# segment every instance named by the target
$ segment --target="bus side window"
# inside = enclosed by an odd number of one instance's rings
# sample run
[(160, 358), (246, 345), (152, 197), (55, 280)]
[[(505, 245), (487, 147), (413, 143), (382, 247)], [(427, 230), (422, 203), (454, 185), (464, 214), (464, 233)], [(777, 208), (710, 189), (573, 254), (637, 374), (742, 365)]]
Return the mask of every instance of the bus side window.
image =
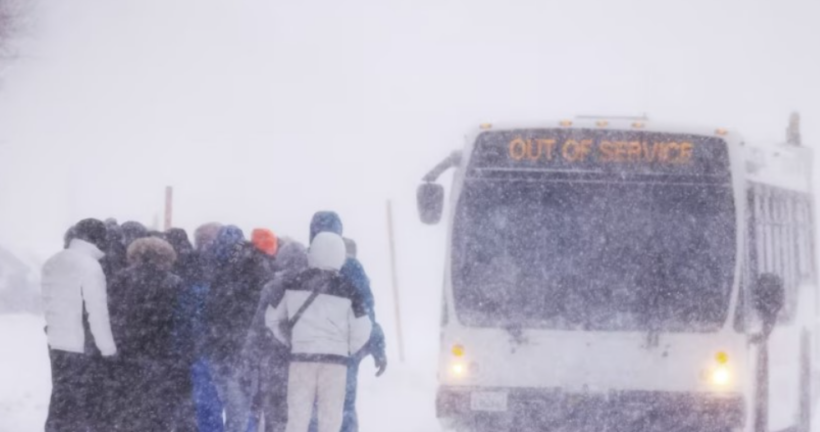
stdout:
[(772, 273), (783, 279), (785, 291), (785, 304), (779, 315), (779, 323), (784, 324), (792, 322), (796, 315), (800, 283), (805, 280), (805, 270), (811, 271), (811, 241), (810, 236), (811, 228), (807, 211), (806, 197), (792, 194), (779, 188), (760, 185), (751, 185), (747, 203), (752, 214), (747, 215), (747, 221), (750, 226), (747, 235), (748, 254), (747, 259), (747, 269), (744, 275), (747, 282), (764, 273)]
[(814, 259), (811, 240), (812, 233), (813, 233), (810, 207), (808, 201), (804, 197), (800, 197), (796, 204), (795, 214), (796, 212), (797, 245), (799, 277), (801, 281), (813, 281), (815, 276), (813, 265)]

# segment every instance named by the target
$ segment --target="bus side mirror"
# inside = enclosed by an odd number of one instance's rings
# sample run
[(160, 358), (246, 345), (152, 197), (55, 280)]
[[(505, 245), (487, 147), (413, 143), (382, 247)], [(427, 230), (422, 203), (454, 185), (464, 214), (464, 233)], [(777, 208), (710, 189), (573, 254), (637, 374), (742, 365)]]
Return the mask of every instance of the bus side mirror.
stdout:
[(783, 308), (785, 299), (785, 291), (782, 279), (777, 275), (770, 273), (764, 273), (757, 278), (754, 288), (754, 295), (753, 304), (755, 309), (762, 321), (764, 330), (764, 335), (767, 336), (775, 326), (780, 310)]
[(417, 205), (421, 221), (425, 224), (430, 225), (438, 224), (442, 216), (444, 203), (444, 187), (435, 183), (424, 183), (417, 189)]

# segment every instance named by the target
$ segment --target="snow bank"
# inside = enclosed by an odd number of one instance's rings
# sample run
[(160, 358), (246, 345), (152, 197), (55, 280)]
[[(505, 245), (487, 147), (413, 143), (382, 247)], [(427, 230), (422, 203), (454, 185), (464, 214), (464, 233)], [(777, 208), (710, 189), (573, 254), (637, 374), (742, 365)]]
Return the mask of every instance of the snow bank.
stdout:
[(44, 329), (45, 323), (41, 317), (30, 315), (0, 315), (0, 431), (17, 432), (42, 431), (48, 408), (48, 401), (51, 387), (50, 380), (50, 370), (47, 345)]

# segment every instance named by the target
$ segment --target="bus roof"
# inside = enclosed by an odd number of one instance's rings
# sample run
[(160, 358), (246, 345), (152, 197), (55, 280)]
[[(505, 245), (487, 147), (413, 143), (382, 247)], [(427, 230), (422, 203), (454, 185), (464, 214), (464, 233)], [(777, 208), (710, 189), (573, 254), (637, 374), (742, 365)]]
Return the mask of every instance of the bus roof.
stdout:
[(490, 130), (537, 129), (554, 129), (558, 128), (569, 129), (625, 130), (658, 132), (707, 136), (720, 136), (725, 138), (727, 142), (742, 142), (740, 136), (732, 130), (721, 128), (713, 128), (698, 126), (683, 126), (679, 124), (658, 123), (639, 118), (616, 117), (607, 119), (603, 117), (583, 117), (579, 118), (553, 121), (522, 123), (505, 123), (495, 124), (485, 123), (479, 126), (469, 137), (471, 142), (482, 132)]

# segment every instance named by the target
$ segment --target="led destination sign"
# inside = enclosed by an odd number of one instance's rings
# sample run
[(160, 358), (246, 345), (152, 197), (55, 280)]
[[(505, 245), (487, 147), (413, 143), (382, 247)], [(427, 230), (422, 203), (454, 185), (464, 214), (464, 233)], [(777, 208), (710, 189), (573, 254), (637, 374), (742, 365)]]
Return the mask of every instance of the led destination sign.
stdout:
[(506, 171), (518, 169), (526, 170), (559, 171), (610, 172), (646, 174), (670, 174), (690, 176), (706, 176), (729, 177), (728, 149), (725, 141), (718, 137), (635, 131), (550, 129), (533, 129), (529, 130), (492, 131), (482, 133), (477, 140), (471, 164), (471, 168), (484, 170), (501, 169)]

